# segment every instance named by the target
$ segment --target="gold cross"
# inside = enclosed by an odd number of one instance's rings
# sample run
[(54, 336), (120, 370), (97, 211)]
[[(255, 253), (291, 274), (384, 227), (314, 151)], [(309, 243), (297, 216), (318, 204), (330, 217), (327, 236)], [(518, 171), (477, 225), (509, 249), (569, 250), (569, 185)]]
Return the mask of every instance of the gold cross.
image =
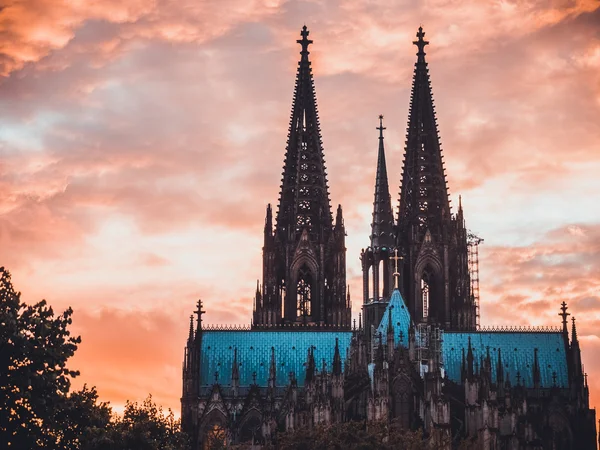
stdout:
[(398, 289), (398, 282), (400, 274), (398, 271), (398, 262), (399, 260), (403, 260), (403, 256), (398, 256), (398, 250), (397, 247), (394, 251), (395, 256), (391, 258), (395, 263), (395, 271), (393, 274), (395, 285), (395, 289)]

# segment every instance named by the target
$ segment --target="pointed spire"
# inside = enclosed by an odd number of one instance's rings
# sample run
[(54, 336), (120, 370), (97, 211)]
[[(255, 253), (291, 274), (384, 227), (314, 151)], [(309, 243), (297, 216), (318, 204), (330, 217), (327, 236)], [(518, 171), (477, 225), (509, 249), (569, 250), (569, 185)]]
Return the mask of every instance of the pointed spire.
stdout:
[(464, 346), (462, 349), (462, 353), (461, 372), (461, 379), (464, 381), (466, 379), (467, 375), (467, 366)]
[(344, 227), (343, 215), (342, 208), (341, 204), (338, 204), (336, 215), (335, 228), (338, 229), (343, 229)]
[(534, 388), (539, 388), (540, 386), (541, 379), (541, 375), (538, 357), (538, 349), (534, 347), (534, 359), (532, 371), (532, 375)]
[(189, 333), (188, 340), (188, 345), (189, 345), (193, 342), (194, 332), (193, 319), (193, 315), (190, 315)]
[(567, 304), (563, 301), (561, 305), (561, 311), (558, 315), (562, 317), (562, 323), (563, 327), (562, 331), (564, 336), (568, 337), (568, 329), (567, 325), (568, 321), (567, 317), (571, 314), (567, 312), (568, 308)]
[(239, 387), (240, 374), (239, 371), (239, 366), (237, 354), (237, 347), (234, 347), (234, 356), (232, 366), (232, 387), (236, 388)]
[(378, 345), (376, 350), (375, 361), (376, 367), (379, 369), (383, 368), (384, 355), (383, 348), (382, 336), (380, 332), (378, 335)]
[(194, 312), (197, 316), (197, 320), (196, 335), (198, 335), (202, 329), (202, 315), (206, 313), (202, 308), (203, 304), (201, 299), (199, 299), (197, 303), (197, 308), (195, 312)]
[(359, 311), (359, 330), (362, 330), (362, 315)]
[(339, 349), (339, 340), (336, 336), (335, 345), (335, 349), (334, 354), (332, 371), (333, 375), (334, 375), (338, 376), (342, 374), (342, 364)]
[[(315, 237), (322, 233), (330, 232), (333, 225), (333, 217), (331, 211), (319, 120), (312, 72), (308, 48), (312, 41), (308, 39), (309, 32), (305, 25), (300, 33), (302, 38), (297, 41), (301, 46), (301, 57), (298, 66), (285, 158), (276, 225), (276, 233), (286, 240), (289, 235), (297, 240), (305, 227)], [(326, 241), (329, 235), (324, 235)]]
[(510, 372), (507, 372), (506, 380), (505, 385), (505, 390), (509, 391), (511, 388), (510, 376)]
[(576, 318), (574, 317), (572, 317), (572, 331), (571, 344), (572, 346), (577, 345), (575, 346), (579, 347), (579, 344), (577, 335), (576, 324), (575, 325)]
[(312, 345), (308, 350), (308, 354), (306, 368), (305, 382), (308, 383), (312, 382), (314, 378), (315, 372), (315, 363)]
[(371, 238), (371, 247), (389, 247), (393, 246), (393, 231), (394, 221), (389, 188), (384, 147), (383, 124), (383, 115), (379, 115), (380, 124), (377, 130), (379, 130), (379, 145), (375, 185), (374, 204)]
[(394, 330), (392, 318), (392, 311), (394, 307), (393, 305), (390, 305), (388, 309), (388, 326), (387, 331), (388, 337), (390, 334), (393, 338), (394, 332)]
[(498, 357), (496, 370), (496, 374), (497, 384), (499, 387), (503, 385), (504, 379), (504, 370), (502, 362), (501, 349), (502, 348), (498, 348)]
[(273, 231), (272, 214), (272, 210), (270, 202), (267, 206), (265, 220), (265, 228), (264, 226), (265, 239), (271, 236)]
[(422, 62), (423, 63), (425, 62), (425, 58), (424, 58), (426, 54), (424, 51), (425, 46), (429, 44), (429, 42), (424, 40), (425, 32), (424, 32), (422, 27), (420, 26), (416, 35), (418, 39), (412, 43), (418, 47), (418, 53), (416, 54), (418, 57), (418, 62)]
[(428, 228), (436, 242), (440, 242), (442, 235), (442, 225), (445, 220), (450, 218), (450, 210), (447, 183), (445, 174), (431, 87), (424, 49), (428, 42), (423, 39), (425, 34), (420, 27), (417, 34), (418, 40), (413, 42), (419, 49), (414, 72), (401, 186), (398, 225), (400, 240), (407, 239), (412, 235), (409, 231), (413, 226), (417, 236), (417, 242), (421, 243)]

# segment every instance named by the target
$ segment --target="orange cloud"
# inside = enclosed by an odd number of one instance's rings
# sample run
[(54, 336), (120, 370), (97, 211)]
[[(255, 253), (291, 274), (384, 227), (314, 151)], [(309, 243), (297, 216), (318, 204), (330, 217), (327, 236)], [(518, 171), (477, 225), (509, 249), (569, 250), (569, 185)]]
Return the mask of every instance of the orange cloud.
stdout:
[[(260, 252), (265, 204), (276, 204), (298, 53), (296, 41), (299, 28), (305, 20), (316, 43), (311, 48), (332, 204), (342, 203), (348, 235), (348, 276), (356, 314), (360, 308), (361, 276), (358, 258), (361, 247), (368, 245), (377, 147), (376, 116), (385, 114), (388, 169), (393, 200), (397, 202), (415, 48), (411, 45), (417, 25), (422, 22), (431, 43), (427, 51), (451, 194), (462, 193), (468, 225), (487, 239), (481, 250), (482, 324), (558, 324), (557, 305), (564, 299), (578, 319), (588, 373), (600, 375), (593, 363), (600, 351), (595, 340), (599, 322), (600, 220), (594, 193), (599, 192), (600, 92), (600, 11), (597, 2), (451, 2), (434, 0), (409, 6), (383, 2), (295, 2), (231, 0), (223, 3), (183, 1), (83, 2), (31, 0), (14, 2), (0, 10), (0, 258), (28, 299), (46, 298), (58, 307), (72, 304), (83, 343), (74, 363), (82, 369), (81, 381), (99, 385), (101, 396), (116, 403), (152, 392), (165, 405), (178, 409), (180, 365), (189, 312), (198, 297), (204, 298), (210, 323), (248, 323), (256, 278), (261, 277)], [(515, 305), (526, 314), (515, 318)]]

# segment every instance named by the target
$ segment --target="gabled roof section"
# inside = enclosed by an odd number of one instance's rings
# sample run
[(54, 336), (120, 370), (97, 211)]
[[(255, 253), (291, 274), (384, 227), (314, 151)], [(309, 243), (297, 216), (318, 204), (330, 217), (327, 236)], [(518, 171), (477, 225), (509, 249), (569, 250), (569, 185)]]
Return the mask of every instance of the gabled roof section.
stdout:
[(447, 183), (444, 171), (442, 156), (429, 73), (424, 50), (425, 46), (429, 44), (424, 38), (425, 34), (420, 26), (417, 34), (418, 40), (413, 42), (418, 48), (414, 72), (401, 186), (398, 225), (401, 235), (406, 233), (410, 225), (418, 225), (419, 241), (422, 240), (426, 229), (430, 229), (433, 235), (439, 238), (441, 234), (441, 225), (444, 218), (450, 219), (450, 210)]
[[(324, 358), (328, 372), (332, 372), (337, 339), (340, 354), (345, 355), (349, 348), (352, 335), (352, 331), (255, 331), (246, 330), (232, 331), (206, 330), (202, 332), (201, 351), (200, 376), (202, 386), (211, 386), (217, 378), (220, 385), (231, 386), (232, 364), (237, 351), (237, 359), (239, 366), (239, 387), (248, 387), (255, 383), (262, 388), (268, 386), (272, 356), (274, 357), (276, 368), (275, 387), (286, 387), (290, 381), (290, 372), (294, 373), (299, 386), (304, 386), (308, 349), (312, 348), (314, 359), (320, 363)], [(342, 358), (341, 365), (346, 362)]]
[(333, 218), (330, 203), (316, 97), (308, 47), (313, 41), (308, 39), (309, 32), (305, 25), (300, 33), (302, 38), (297, 41), (302, 47), (297, 74), (285, 157), (277, 218), (276, 232), (285, 236), (290, 228), (294, 229), (297, 237), (305, 227), (314, 235), (324, 226), (329, 231), (333, 225)]
[[(554, 374), (556, 374), (556, 387), (568, 387), (568, 377), (566, 353), (562, 333), (558, 332), (470, 332), (466, 333), (444, 332), (442, 346), (442, 355), (444, 367), (449, 378), (454, 382), (461, 383), (461, 369), (463, 348), (467, 352), (469, 338), (471, 342), (474, 360), (478, 361), (481, 356), (486, 356), (489, 349), (492, 360), (498, 360), (498, 351), (501, 351), (504, 379), (509, 377), (513, 386), (519, 381), (521, 385), (530, 388), (534, 387), (533, 377), (536, 352), (539, 366), (540, 386), (546, 388), (554, 386)], [(492, 380), (496, 381), (497, 373), (497, 365), (492, 363)]]
[(371, 241), (371, 247), (392, 247), (394, 243), (393, 230), (394, 222), (390, 196), (387, 172), (384, 146), (383, 125), (383, 115), (379, 115), (380, 125), (377, 129), (379, 130), (379, 144), (376, 176), (375, 185), (373, 218), (372, 226)]
[[(399, 290), (398, 289), (394, 289), (379, 326), (377, 329), (377, 333), (381, 333), (384, 340), (385, 338), (389, 327), (390, 315), (391, 313), (391, 322), (393, 327), (394, 341), (396, 346), (400, 344), (405, 347), (408, 347), (408, 331), (412, 320), (410, 314)], [(402, 333), (402, 341), (399, 339)]]

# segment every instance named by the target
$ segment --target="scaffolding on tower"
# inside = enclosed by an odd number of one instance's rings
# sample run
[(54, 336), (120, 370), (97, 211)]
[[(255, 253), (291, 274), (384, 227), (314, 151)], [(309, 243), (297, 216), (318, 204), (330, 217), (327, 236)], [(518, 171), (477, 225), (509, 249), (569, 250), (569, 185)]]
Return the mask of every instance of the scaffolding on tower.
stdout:
[(471, 293), (472, 298), (475, 305), (476, 323), (476, 329), (480, 329), (480, 304), (479, 281), (479, 264), (478, 247), (484, 240), (470, 231), (467, 235), (468, 259)]

